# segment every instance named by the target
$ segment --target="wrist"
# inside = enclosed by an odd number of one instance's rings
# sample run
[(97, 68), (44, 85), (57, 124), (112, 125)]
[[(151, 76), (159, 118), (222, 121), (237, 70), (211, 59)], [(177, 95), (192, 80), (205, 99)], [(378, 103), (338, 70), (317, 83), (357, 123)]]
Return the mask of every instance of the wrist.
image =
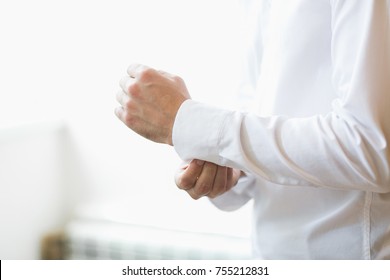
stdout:
[(188, 101), (192, 101), (192, 99), (190, 98), (184, 98), (180, 103), (178, 107), (177, 108), (171, 127), (169, 135), (168, 135), (166, 143), (171, 146), (174, 146), (175, 140), (175, 127), (177, 130), (177, 123), (181, 121), (179, 119), (181, 116), (180, 112), (184, 104)]

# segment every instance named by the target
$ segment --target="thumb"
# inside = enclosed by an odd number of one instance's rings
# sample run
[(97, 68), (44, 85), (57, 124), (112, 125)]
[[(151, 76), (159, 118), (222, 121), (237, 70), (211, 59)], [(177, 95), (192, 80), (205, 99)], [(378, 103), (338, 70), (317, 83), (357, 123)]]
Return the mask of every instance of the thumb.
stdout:
[(187, 190), (193, 187), (197, 180), (197, 179), (202, 171), (204, 163), (204, 161), (198, 160), (192, 160), (191, 162), (180, 166), (178, 170), (176, 171), (175, 176), (175, 182), (179, 189)]

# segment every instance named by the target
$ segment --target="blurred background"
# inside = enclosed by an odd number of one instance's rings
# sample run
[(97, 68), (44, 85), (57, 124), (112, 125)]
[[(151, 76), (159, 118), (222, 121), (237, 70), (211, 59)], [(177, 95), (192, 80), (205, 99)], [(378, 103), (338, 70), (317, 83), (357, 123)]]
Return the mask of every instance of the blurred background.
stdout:
[(193, 200), (174, 185), (173, 174), (181, 161), (172, 148), (147, 141), (132, 132), (114, 117), (115, 96), (120, 78), (125, 75), (127, 66), (132, 63), (141, 63), (179, 75), (185, 80), (190, 93), (194, 99), (225, 107), (234, 106), (231, 98), (237, 85), (241, 49), (238, 4), (232, 0), (163, 0), (66, 0), (1, 0), (0, 8), (0, 259), (62, 259), (223, 259), (250, 258), (250, 204), (234, 213), (225, 213), (215, 209), (207, 199)]

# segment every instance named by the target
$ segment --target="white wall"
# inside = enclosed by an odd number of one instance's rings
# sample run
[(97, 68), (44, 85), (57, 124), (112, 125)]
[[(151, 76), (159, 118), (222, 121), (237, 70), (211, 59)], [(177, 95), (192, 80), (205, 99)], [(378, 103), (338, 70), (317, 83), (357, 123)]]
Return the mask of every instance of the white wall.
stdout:
[[(239, 219), (244, 226), (247, 222), (234, 214), (227, 215), (219, 213), (205, 201), (192, 201), (176, 189), (173, 183), (173, 172), (180, 160), (171, 147), (163, 146), (146, 141), (132, 132), (116, 119), (113, 112), (117, 105), (115, 99), (119, 79), (124, 75), (128, 64), (138, 62), (181, 75), (186, 81), (193, 98), (225, 106), (234, 86), (238, 71), (238, 54), (236, 12), (233, 1), (128, 0), (95, 1), (89, 0), (54, 1), (50, 0), (10, 0), (0, 2), (0, 126), (11, 126), (28, 121), (49, 121), (60, 118), (67, 124), (68, 138), (61, 162), (66, 162), (60, 171), (55, 170), (53, 148), (49, 139), (55, 136), (22, 144), (24, 150), (30, 150), (25, 156), (28, 160), (22, 170), (28, 171), (28, 162), (36, 163), (37, 173), (15, 178), (26, 180), (21, 182), (15, 181), (10, 177), (2, 178), (4, 170), (0, 169), (0, 182), (12, 183), (13, 192), (24, 193), (37, 204), (46, 197), (41, 193), (54, 192), (55, 201), (63, 190), (70, 199), (63, 203), (74, 212), (78, 209), (87, 215), (94, 213), (112, 219), (164, 224), (169, 226), (203, 230), (241, 232), (242, 226), (231, 226), (231, 219)], [(19, 148), (2, 146), (0, 156), (2, 165), (10, 172), (16, 172), (23, 155), (15, 154)], [(25, 216), (17, 210), (15, 199), (10, 199), (0, 208), (9, 214), (7, 220), (1, 221), (2, 226)], [(219, 224), (202, 220), (206, 217), (224, 220)], [(188, 218), (176, 219), (175, 214), (185, 213)], [(55, 184), (60, 175), (62, 190)], [(155, 215), (158, 211), (165, 213), (162, 219)], [(44, 173), (48, 165), (51, 172)], [(47, 189), (48, 185), (55, 185), (53, 189)], [(31, 187), (26, 181), (34, 181)], [(37, 210), (34, 217), (41, 215)]]
[(63, 124), (62, 123), (32, 124), (0, 129), (0, 223), (1, 227), (0, 234), (0, 259), (35, 259), (39, 257), (39, 245), (43, 234), (62, 227), (66, 219), (65, 193), (62, 184), (62, 164), (60, 151), (62, 147), (61, 135), (65, 132)]

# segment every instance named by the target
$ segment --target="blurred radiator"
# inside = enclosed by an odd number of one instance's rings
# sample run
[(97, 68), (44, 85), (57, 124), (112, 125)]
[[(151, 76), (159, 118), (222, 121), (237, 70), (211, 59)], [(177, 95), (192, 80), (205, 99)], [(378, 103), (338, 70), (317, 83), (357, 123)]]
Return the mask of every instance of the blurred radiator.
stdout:
[(102, 221), (89, 221), (82, 220), (71, 222), (66, 228), (60, 244), (63, 244), (66, 259), (121, 259), (132, 260), (139, 259), (144, 260), (151, 259), (155, 260), (192, 259), (250, 259), (250, 244), (249, 240), (245, 238), (233, 237), (211, 234), (195, 233), (170, 230), (143, 226), (114, 223)]

